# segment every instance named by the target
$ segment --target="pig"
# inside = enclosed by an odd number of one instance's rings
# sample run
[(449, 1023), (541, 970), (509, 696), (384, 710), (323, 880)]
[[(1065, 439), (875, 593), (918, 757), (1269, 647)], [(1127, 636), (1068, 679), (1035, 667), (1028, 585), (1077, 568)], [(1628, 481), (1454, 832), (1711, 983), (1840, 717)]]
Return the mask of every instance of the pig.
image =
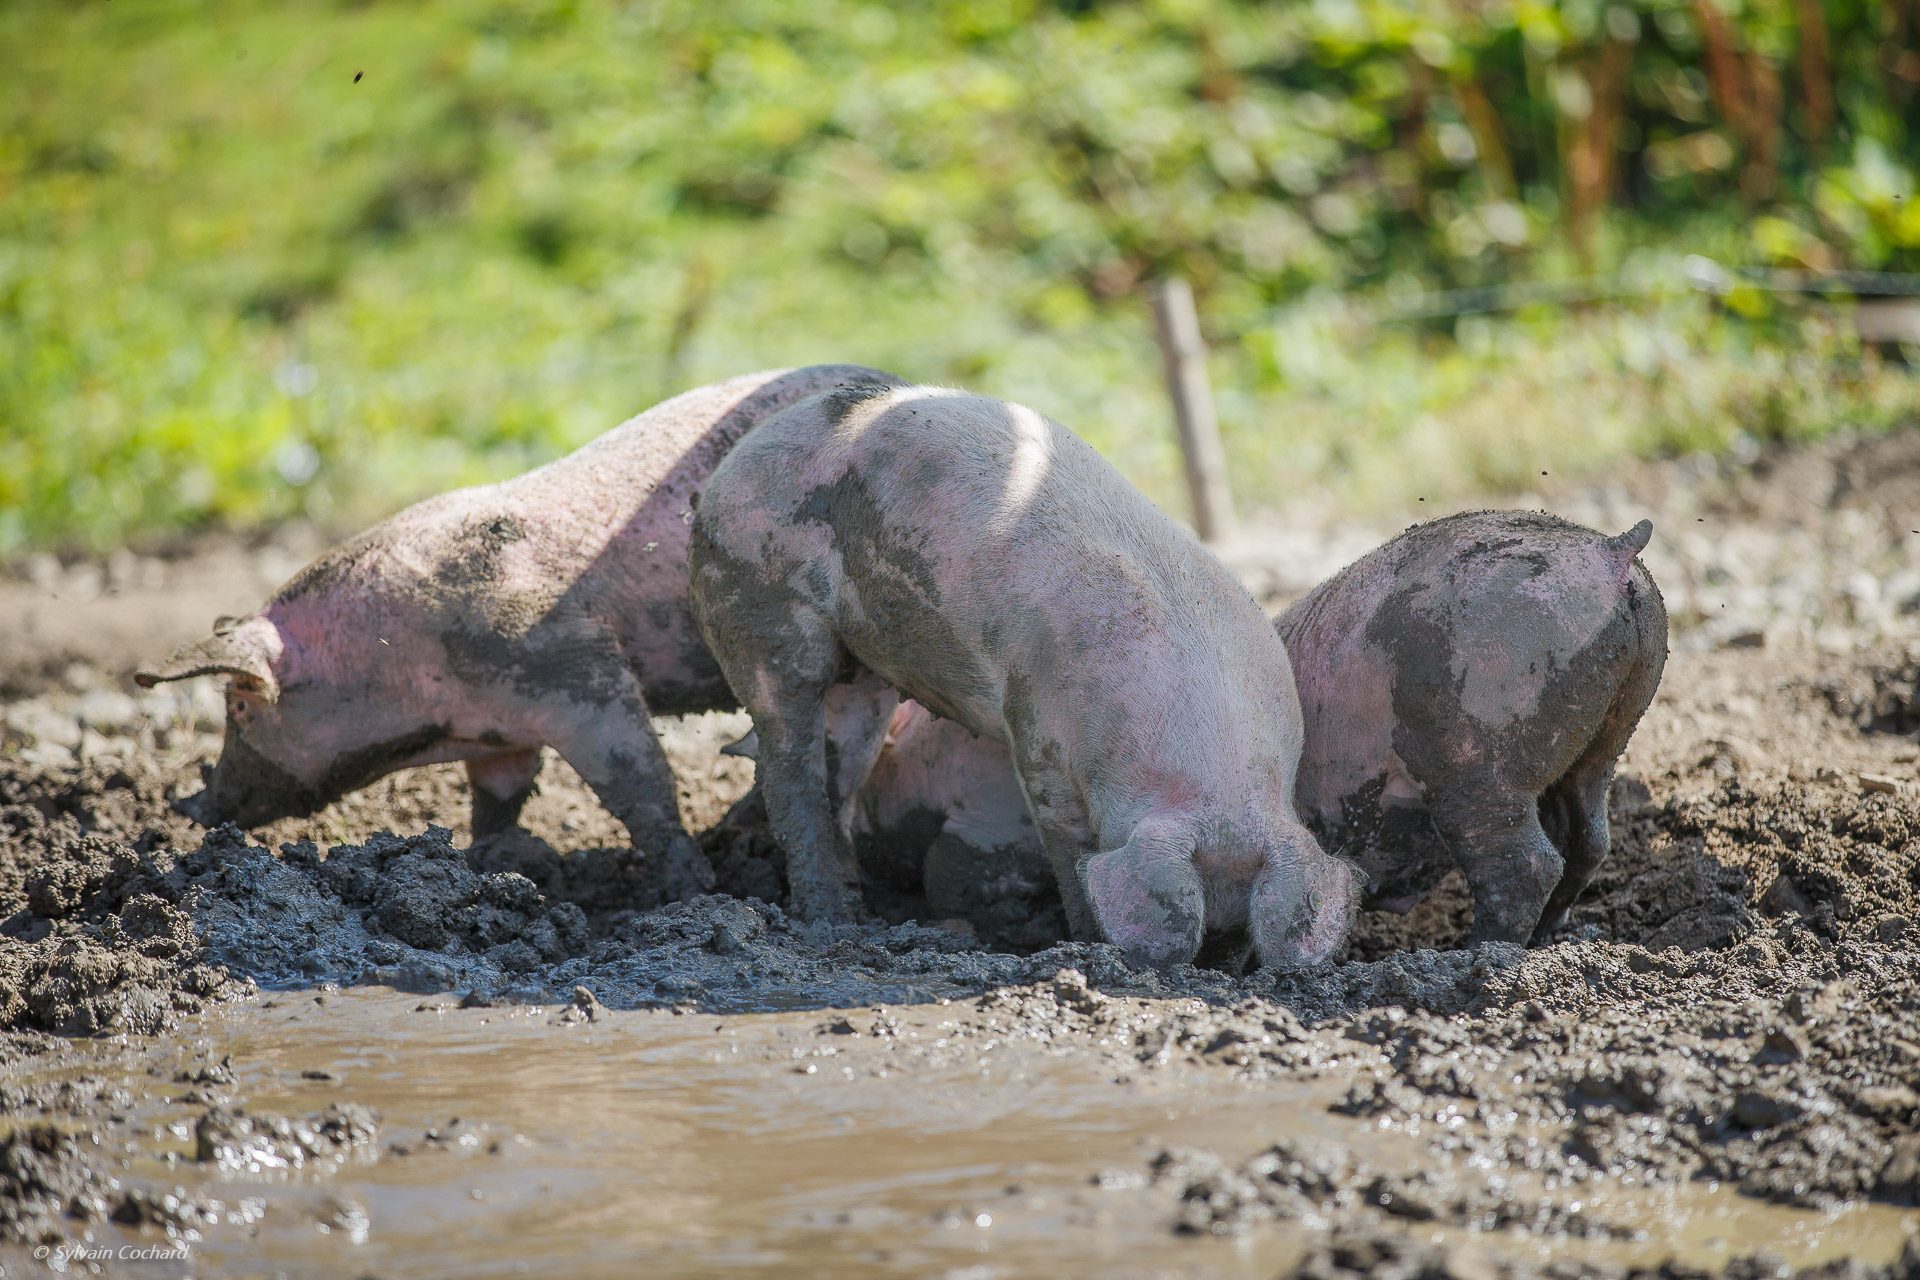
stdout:
[[(1304, 714), (1305, 741), (1294, 794), (1300, 814), (1328, 851), (1352, 861), (1367, 877), (1365, 905), (1404, 912), (1423, 898), (1452, 865), (1461, 869), (1473, 894), (1471, 941), (1535, 942), (1557, 927), (1610, 848), (1607, 798), (1616, 761), (1658, 687), (1667, 654), (1667, 618), (1658, 588), (1637, 556), (1651, 538), (1650, 521), (1611, 538), (1544, 513), (1478, 511), (1415, 526), (1329, 579), (1274, 621), (1289, 653)], [(902, 712), (858, 796), (861, 857), (898, 875), (919, 875), (933, 913), (976, 918), (985, 909), (977, 883), (988, 874), (1018, 889), (1008, 867), (1038, 867), (1042, 853), (1011, 791), (1012, 763), (993, 745), (923, 713)]]
[[(1292, 798), (1302, 730), (1286, 650), (1249, 594), (1189, 532), (1165, 517), (1077, 436), (1031, 409), (950, 389), (877, 385), (835, 390), (766, 420), (715, 469), (695, 518), (690, 561), (694, 617), (754, 725), (759, 777), (773, 833), (787, 855), (791, 908), (804, 919), (846, 921), (861, 910), (843, 779), (868, 776), (901, 695), (1005, 748), (1076, 938), (1110, 940), (1140, 964), (1191, 962), (1207, 929), (1245, 924), (1263, 961), (1284, 967), (1317, 963), (1344, 941), (1356, 889), (1352, 867), (1324, 852), (1296, 817)], [(842, 702), (827, 733), (829, 692)]]
[(966, 920), (977, 935), (1024, 948), (1044, 946), (1058, 937), (1059, 896), (1006, 750), (998, 740), (976, 736), (907, 699), (896, 709), (877, 760), (858, 791), (851, 824), (854, 848), (864, 879), (901, 893), (922, 895), (937, 917)]
[[(901, 699), (892, 714), (883, 743), (870, 772), (860, 779), (834, 779), (836, 802), (854, 801), (848, 821), (864, 894), (893, 908), (921, 902), (939, 905), (938, 917), (966, 922), (976, 937), (1023, 950), (1041, 949), (1061, 938), (1060, 896), (1004, 744), (971, 733), (937, 717), (910, 699)], [(752, 843), (764, 837), (767, 821), (764, 797), (757, 788), (740, 799), (704, 839)], [(844, 740), (842, 685), (828, 692), (827, 719), (829, 773), (840, 758), (838, 744)], [(723, 755), (752, 759), (757, 755), (757, 737), (751, 733), (720, 750)]]
[(412, 506), (307, 565), (252, 616), (218, 621), (213, 633), (134, 678), (143, 686), (210, 673), (228, 674), (225, 742), (193, 816), (249, 826), (310, 812), (397, 769), (464, 760), (471, 787), (476, 838), (512, 827), (532, 790), (544, 744), (573, 766), (639, 846), (662, 854), (662, 886), (674, 898), (710, 889), (714, 874), (679, 822), (673, 780), (649, 718), (736, 706), (689, 612), (686, 551), (699, 489), (743, 433), (783, 408), (838, 385), (888, 385), (892, 375), (853, 364), (754, 373), (690, 391), (652, 408), (559, 460), (506, 482), (447, 493)]
[(1364, 869), (1383, 908), (1405, 910), (1424, 897), (1450, 864), (1459, 865), (1475, 902), (1469, 942), (1533, 942), (1557, 926), (1610, 849), (1607, 802), (1616, 761), (1657, 690), (1668, 651), (1668, 621), (1658, 588), (1638, 557), (1653, 535), (1650, 520), (1612, 538), (1540, 512), (1473, 512), (1414, 527), (1354, 563), (1287, 609), (1275, 623), (1295, 660), (1307, 722), (1322, 730), (1300, 773), (1295, 797), (1316, 828)]

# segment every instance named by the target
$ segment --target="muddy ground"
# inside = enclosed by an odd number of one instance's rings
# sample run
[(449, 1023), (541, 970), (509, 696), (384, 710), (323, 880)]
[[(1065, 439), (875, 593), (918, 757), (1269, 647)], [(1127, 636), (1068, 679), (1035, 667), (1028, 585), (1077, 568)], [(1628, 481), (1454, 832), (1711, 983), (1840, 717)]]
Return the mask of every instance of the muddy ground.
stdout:
[[(548, 1245), (531, 1269), (586, 1274), (623, 1258), (683, 1272), (1035, 1274), (1097, 1257), (1102, 1273), (1486, 1276), (1589, 1273), (1920, 1276), (1920, 700), (1920, 431), (1744, 459), (1647, 465), (1596, 489), (1544, 489), (1538, 503), (1612, 531), (1654, 517), (1650, 564), (1675, 619), (1675, 655), (1615, 785), (1613, 856), (1547, 946), (1459, 949), (1468, 907), (1456, 884), (1406, 916), (1363, 915), (1347, 962), (1312, 974), (1136, 971), (1108, 947), (977, 936), (891, 900), (892, 925), (807, 928), (783, 914), (781, 863), (763, 829), (722, 817), (750, 782), (750, 765), (715, 755), (745, 722), (716, 715), (667, 725), (686, 815), (718, 862), (726, 895), (655, 908), (651, 866), (564, 766), (550, 760), (521, 835), (469, 845), (462, 776), (451, 766), (392, 777), (308, 820), (209, 833), (170, 810), (218, 748), (214, 682), (136, 693), (127, 674), (226, 612), (245, 612), (325, 541), (308, 529), (123, 552), (103, 562), (37, 557), (0, 577), (0, 1265), (150, 1274), (478, 1272), (512, 1257), (506, 1242), (462, 1261), (409, 1233), (412, 1218), (476, 1235), (517, 1217), (468, 1186), (472, 1163), (421, 1164), (424, 1152), (477, 1150), (510, 1161), (487, 1193), (508, 1201), (538, 1181), (599, 1226)], [(655, 1199), (701, 1177), (654, 1150), (608, 1169), (590, 1153), (650, 1130), (560, 1114), (629, 1078), (687, 1090), (710, 1078), (725, 1100), (689, 1098), (707, 1151), (773, 1149), (801, 1122), (845, 1130), (838, 1146), (726, 1168), (738, 1202), (781, 1206), (694, 1240), (703, 1209), (605, 1220), (627, 1185)], [(1276, 607), (1393, 530), (1305, 520), (1249, 532), (1227, 555)], [(449, 1047), (498, 1045), (470, 1089), (421, 1099), (421, 1080), (453, 1081)], [(730, 1043), (723, 1057), (675, 1058), (695, 1021)], [(546, 1103), (508, 1102), (490, 1072)], [(365, 1066), (367, 1042), (387, 1046), (386, 1075)]]

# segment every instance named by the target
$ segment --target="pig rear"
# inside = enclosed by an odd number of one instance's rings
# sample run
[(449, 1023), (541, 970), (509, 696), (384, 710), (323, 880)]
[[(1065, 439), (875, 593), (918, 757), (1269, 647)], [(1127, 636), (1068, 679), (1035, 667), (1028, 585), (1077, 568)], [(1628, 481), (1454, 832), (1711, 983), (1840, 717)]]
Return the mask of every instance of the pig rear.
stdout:
[[(1667, 621), (1656, 586), (1636, 557), (1652, 530), (1645, 523), (1613, 539), (1551, 517), (1525, 513), (1476, 513), (1413, 528), (1328, 580), (1275, 621), (1289, 648), (1306, 722), (1296, 795), (1301, 814), (1328, 849), (1357, 862), (1369, 880), (1368, 905), (1406, 911), (1455, 864), (1465, 869), (1475, 896), (1476, 937), (1523, 942), (1553, 929), (1608, 850), (1606, 796), (1615, 761), (1655, 693), (1666, 656)], [(902, 717), (861, 802), (862, 856), (920, 878), (931, 911), (982, 921), (990, 879), (999, 878), (1002, 916), (1032, 909), (1019, 875), (1043, 864), (1041, 847), (1014, 795), (1012, 764), (1003, 750), (923, 713)]]
[(1528, 941), (1554, 928), (1609, 849), (1606, 800), (1616, 760), (1656, 691), (1667, 653), (1667, 620), (1658, 590), (1637, 556), (1652, 534), (1649, 523), (1610, 538), (1544, 513), (1477, 512), (1416, 526), (1347, 568), (1286, 611), (1276, 623), (1294, 659), (1309, 742), (1296, 793), (1304, 815), (1326, 841), (1368, 872), (1376, 904), (1404, 909), (1417, 902), (1450, 865), (1460, 865), (1475, 898), (1473, 941)]

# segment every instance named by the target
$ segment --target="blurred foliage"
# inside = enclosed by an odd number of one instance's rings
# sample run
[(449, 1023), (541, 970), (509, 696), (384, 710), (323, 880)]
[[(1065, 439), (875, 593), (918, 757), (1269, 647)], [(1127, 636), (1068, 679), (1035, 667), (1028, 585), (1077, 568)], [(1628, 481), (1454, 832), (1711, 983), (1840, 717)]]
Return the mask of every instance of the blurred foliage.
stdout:
[[(1139, 286), (1160, 270), (1189, 273), (1203, 299), (1236, 486), (1249, 506), (1318, 488), (1351, 502), (1524, 485), (1536, 468), (1594, 466), (1614, 456), (1912, 420), (1917, 382), (1857, 347), (1830, 313), (1748, 290), (1722, 304), (1677, 289), (1682, 255), (1807, 268), (1920, 269), (1920, 5), (1910, 0), (1332, 0), (1253, 6), (1214, 0), (967, 0), (905, 7), (851, 0), (457, 0), (401, 5), (284, 0), (278, 5), (26, 1), (0, 7), (0, 549), (303, 514), (340, 527), (428, 492), (524, 470), (683, 386), (760, 366), (848, 358), (1026, 400), (1080, 429), (1154, 496), (1178, 507), (1177, 465)], [(1654, 296), (1622, 305), (1380, 325), (1364, 317), (1425, 290), (1600, 273), (1648, 282)]]

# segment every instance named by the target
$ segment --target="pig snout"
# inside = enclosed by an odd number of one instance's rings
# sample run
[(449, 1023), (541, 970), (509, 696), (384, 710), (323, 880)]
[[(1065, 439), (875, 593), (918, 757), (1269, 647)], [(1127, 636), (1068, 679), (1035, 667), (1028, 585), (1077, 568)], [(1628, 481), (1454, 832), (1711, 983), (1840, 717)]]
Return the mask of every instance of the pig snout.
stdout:
[(203, 773), (204, 788), (199, 794), (181, 799), (176, 806), (178, 811), (204, 826), (213, 827), (227, 822), (249, 828), (284, 818), (308, 815), (325, 805), (326, 799), (255, 750), (229, 726), (218, 761)]

